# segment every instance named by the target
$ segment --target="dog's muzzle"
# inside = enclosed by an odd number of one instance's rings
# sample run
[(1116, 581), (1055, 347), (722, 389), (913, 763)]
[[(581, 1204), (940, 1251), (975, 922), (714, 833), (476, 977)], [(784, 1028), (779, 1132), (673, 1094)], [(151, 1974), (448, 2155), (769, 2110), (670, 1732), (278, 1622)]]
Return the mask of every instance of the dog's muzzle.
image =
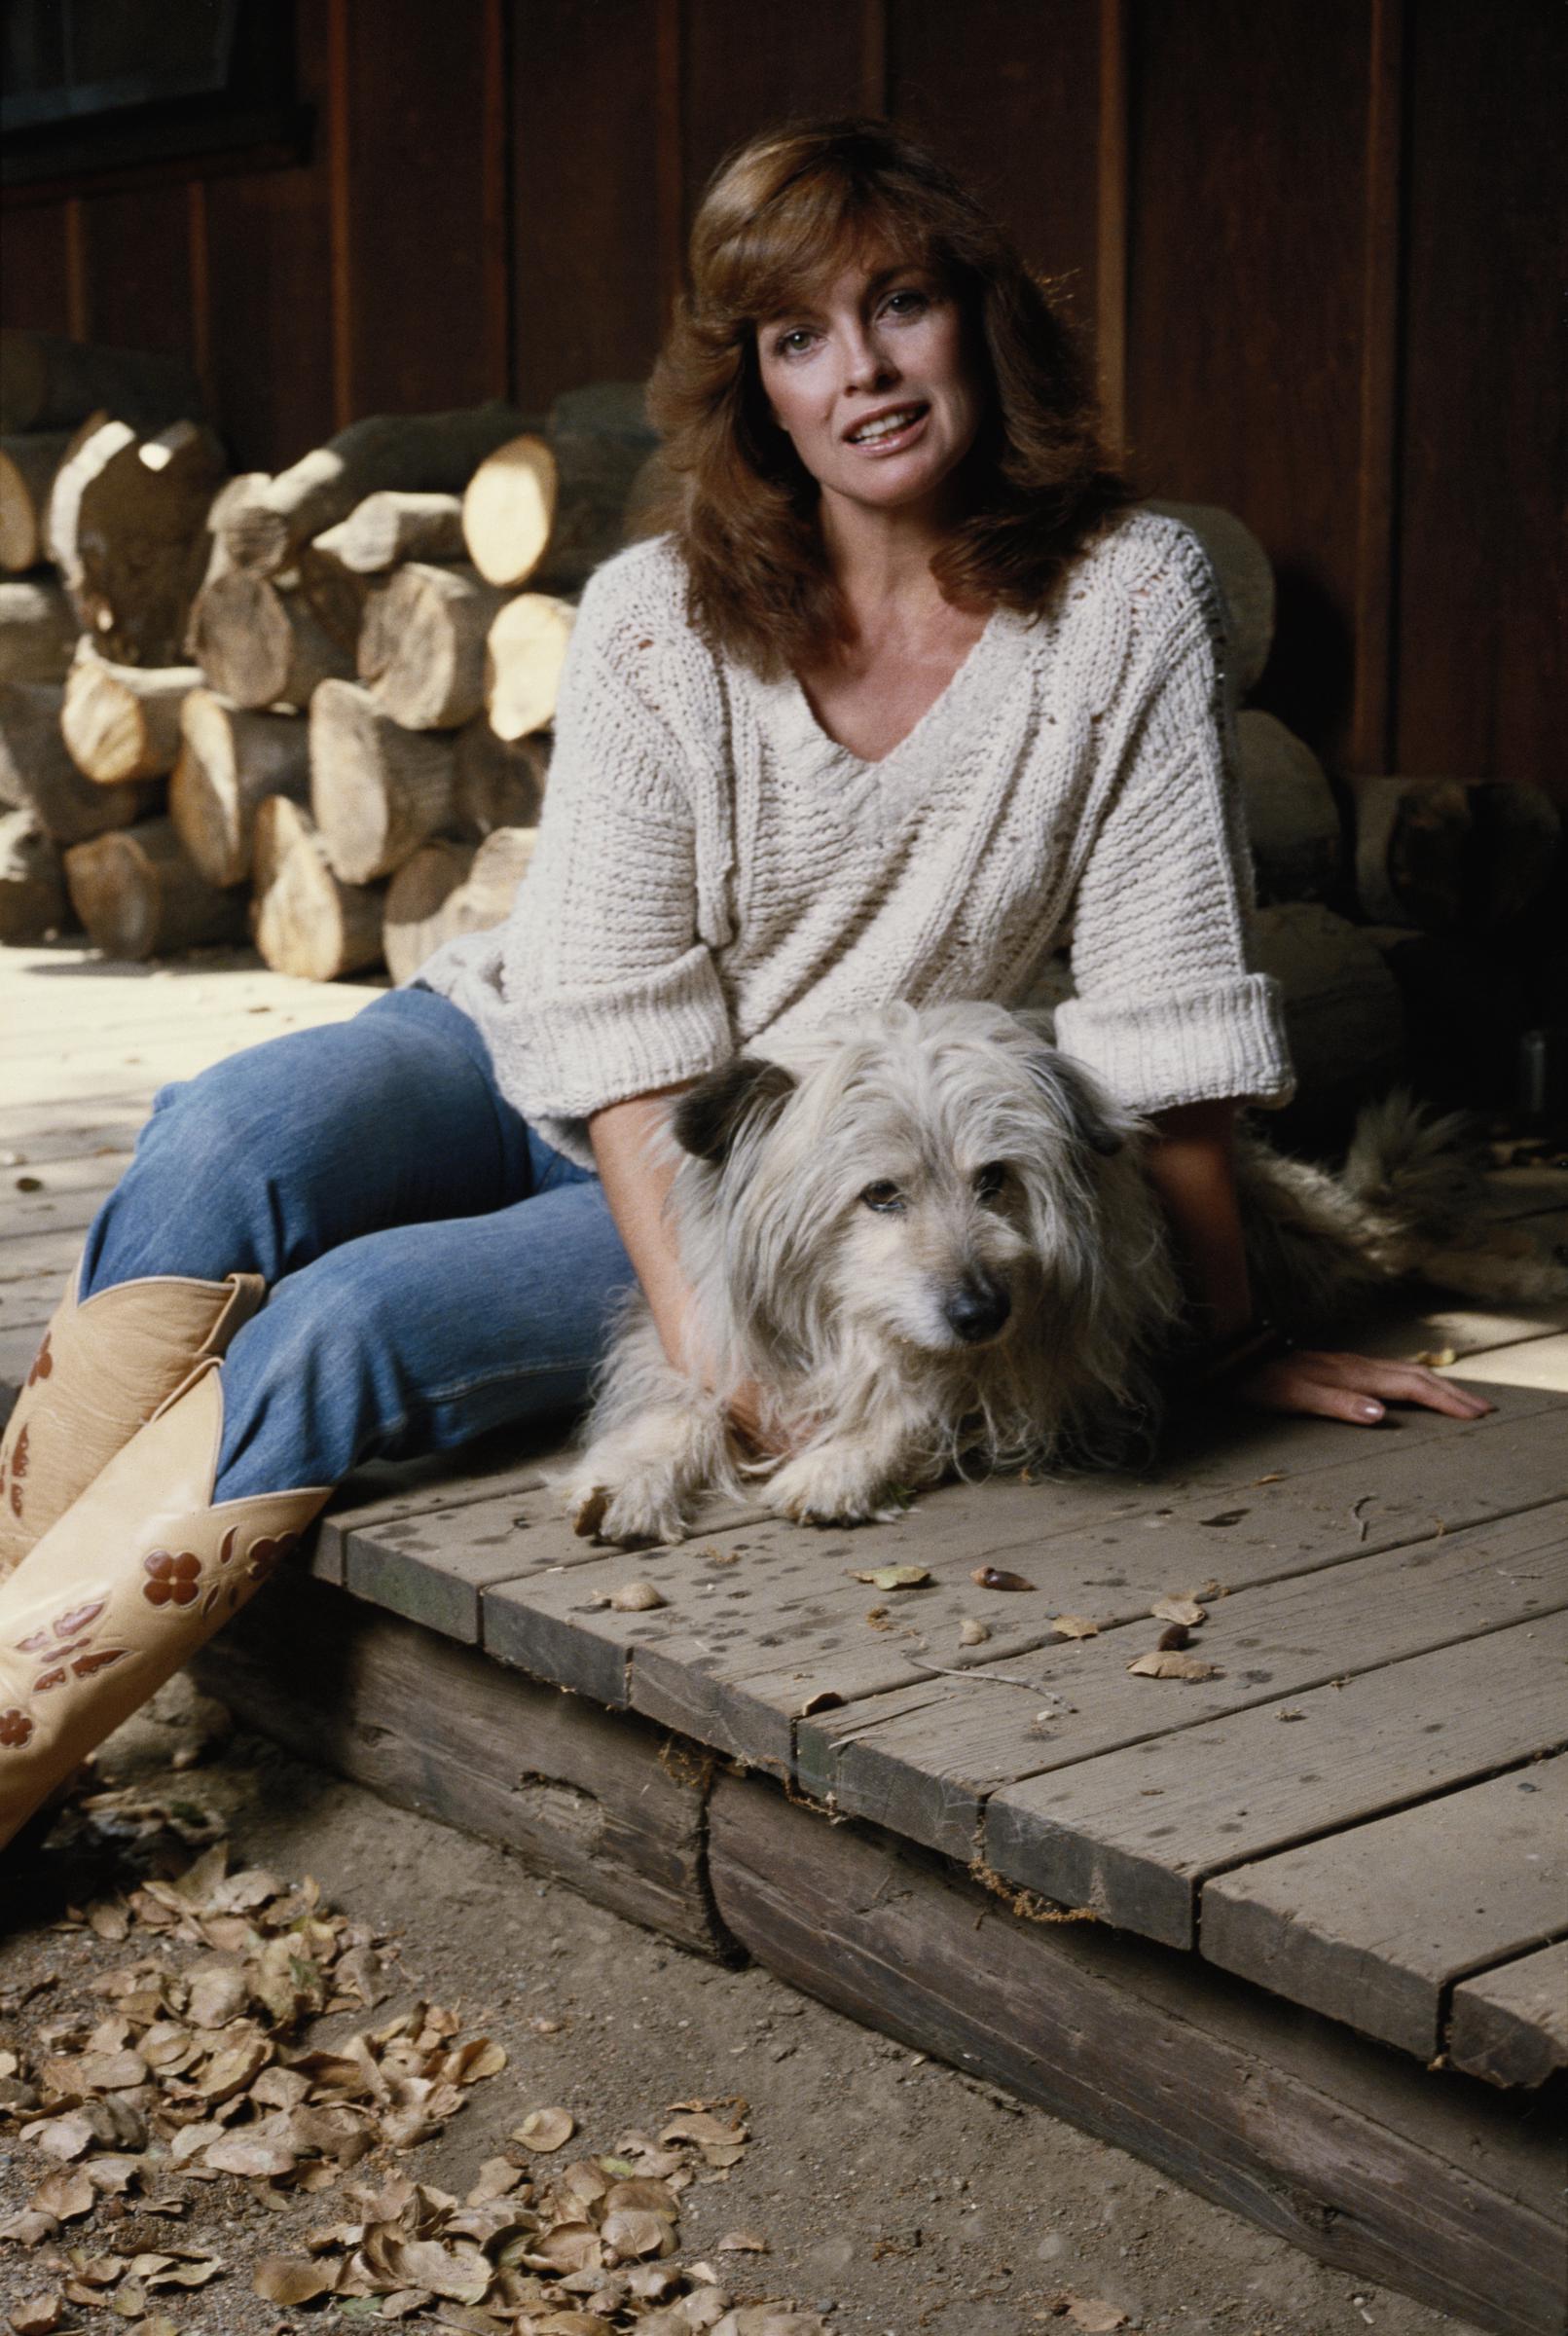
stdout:
[(1011, 1311), (1011, 1297), (1006, 1288), (989, 1276), (975, 1274), (967, 1277), (951, 1291), (941, 1307), (945, 1321), (965, 1343), (977, 1346), (995, 1337), (1006, 1324)]

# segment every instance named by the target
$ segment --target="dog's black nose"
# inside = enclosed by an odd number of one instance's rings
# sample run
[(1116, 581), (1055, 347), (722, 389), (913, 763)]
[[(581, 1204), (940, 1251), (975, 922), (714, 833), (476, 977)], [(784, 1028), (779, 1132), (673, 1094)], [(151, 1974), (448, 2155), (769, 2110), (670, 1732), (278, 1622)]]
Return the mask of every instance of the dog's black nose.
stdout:
[(976, 1277), (958, 1285), (948, 1296), (942, 1310), (949, 1325), (966, 1343), (979, 1344), (995, 1336), (1007, 1321), (1011, 1308), (1010, 1296), (1004, 1287), (989, 1279)]

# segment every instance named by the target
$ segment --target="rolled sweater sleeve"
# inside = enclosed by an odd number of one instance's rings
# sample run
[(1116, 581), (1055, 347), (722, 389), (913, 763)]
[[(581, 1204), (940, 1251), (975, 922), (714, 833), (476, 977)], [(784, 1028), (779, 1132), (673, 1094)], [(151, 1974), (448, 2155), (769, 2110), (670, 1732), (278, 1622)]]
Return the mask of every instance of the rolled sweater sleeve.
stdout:
[(1119, 748), (1076, 893), (1072, 968), (1077, 993), (1056, 1012), (1057, 1042), (1093, 1068), (1119, 1097), (1141, 1112), (1224, 1097), (1275, 1105), (1289, 1100), (1294, 1084), (1277, 982), (1248, 968), (1246, 949), (1253, 881), (1235, 777), (1234, 732), (1224, 677), (1224, 620), (1212, 569), (1191, 532), (1171, 522), (1171, 557), (1140, 590), (1138, 638), (1131, 652)]
[[(611, 1103), (702, 1075), (734, 1052), (730, 1016), (712, 955), (700, 931), (699, 810), (711, 775), (682, 716), (682, 695), (702, 686), (701, 649), (683, 625), (672, 639), (617, 563), (589, 585), (561, 677), (554, 749), (536, 854), (507, 929), (504, 988), (524, 1041), (511, 1073), (527, 1115), (570, 1154), (586, 1157), (582, 1120)], [(677, 671), (683, 657), (695, 675)]]

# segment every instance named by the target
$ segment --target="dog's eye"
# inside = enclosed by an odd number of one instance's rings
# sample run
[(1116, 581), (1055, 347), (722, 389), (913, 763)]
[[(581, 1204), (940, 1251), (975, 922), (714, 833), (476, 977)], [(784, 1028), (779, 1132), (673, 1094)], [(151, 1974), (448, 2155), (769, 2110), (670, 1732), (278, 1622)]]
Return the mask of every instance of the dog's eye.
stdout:
[(903, 1196), (898, 1186), (891, 1181), (883, 1180), (871, 1184), (863, 1189), (859, 1196), (862, 1203), (876, 1213), (899, 1213), (904, 1207)]
[(991, 1202), (1000, 1197), (1009, 1178), (1006, 1163), (995, 1162), (986, 1164), (976, 1172), (974, 1179), (974, 1190), (977, 1198), (983, 1202)]

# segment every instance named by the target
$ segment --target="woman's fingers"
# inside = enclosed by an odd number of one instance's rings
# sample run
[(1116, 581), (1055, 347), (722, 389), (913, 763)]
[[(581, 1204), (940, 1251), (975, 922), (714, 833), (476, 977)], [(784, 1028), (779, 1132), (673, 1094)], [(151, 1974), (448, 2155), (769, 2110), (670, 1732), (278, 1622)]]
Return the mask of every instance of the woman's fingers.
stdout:
[(1341, 1419), (1353, 1424), (1375, 1425), (1384, 1417), (1387, 1402), (1414, 1404), (1462, 1419), (1477, 1419), (1494, 1408), (1487, 1400), (1419, 1365), (1338, 1352), (1295, 1350), (1261, 1367), (1237, 1384), (1244, 1399), (1264, 1407)]

